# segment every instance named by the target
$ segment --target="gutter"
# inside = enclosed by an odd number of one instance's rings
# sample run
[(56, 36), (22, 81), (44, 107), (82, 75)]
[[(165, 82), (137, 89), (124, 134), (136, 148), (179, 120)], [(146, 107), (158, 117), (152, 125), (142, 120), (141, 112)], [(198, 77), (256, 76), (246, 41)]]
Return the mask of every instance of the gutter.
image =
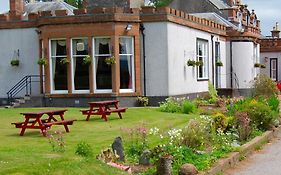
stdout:
[(143, 51), (143, 84), (144, 82), (143, 87), (143, 96), (146, 96), (146, 58), (145, 43), (145, 34), (144, 32), (145, 28), (144, 26), (141, 22), (140, 27), (140, 29), (143, 41), (142, 43)]

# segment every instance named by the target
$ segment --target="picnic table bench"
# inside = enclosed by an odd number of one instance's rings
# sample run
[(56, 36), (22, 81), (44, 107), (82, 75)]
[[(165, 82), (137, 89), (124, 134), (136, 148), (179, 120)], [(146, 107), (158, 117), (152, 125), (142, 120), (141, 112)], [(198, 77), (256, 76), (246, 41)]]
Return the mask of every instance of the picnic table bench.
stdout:
[(119, 108), (119, 101), (117, 100), (107, 100), (109, 101), (104, 101), (90, 102), (88, 103), (90, 107), (89, 109), (83, 110), (79, 110), (83, 113), (82, 114), (87, 116), (86, 119), (86, 121), (90, 121), (89, 120), (92, 115), (101, 115), (101, 119), (102, 117), (106, 122), (107, 120), (107, 116), (108, 116), (112, 113), (118, 113), (119, 118), (122, 119), (122, 117), (121, 113), (127, 112), (126, 111), (127, 108)]
[[(64, 117), (64, 113), (68, 110), (66, 109), (60, 109), (58, 110), (47, 110), (31, 112), (27, 112), (21, 113), (25, 118), (24, 122), (15, 122), (10, 124), (14, 124), (16, 128), (21, 128), (21, 130), (20, 135), (23, 136), (27, 128), (30, 129), (40, 129), (43, 135), (46, 136), (46, 130), (52, 126), (53, 125), (63, 125), (67, 133), (69, 130), (68, 125), (72, 125), (75, 120), (65, 120)], [(46, 119), (42, 119), (43, 115), (47, 115), (49, 117)], [(57, 117), (56, 119), (56, 116), (59, 116), (59, 118)]]

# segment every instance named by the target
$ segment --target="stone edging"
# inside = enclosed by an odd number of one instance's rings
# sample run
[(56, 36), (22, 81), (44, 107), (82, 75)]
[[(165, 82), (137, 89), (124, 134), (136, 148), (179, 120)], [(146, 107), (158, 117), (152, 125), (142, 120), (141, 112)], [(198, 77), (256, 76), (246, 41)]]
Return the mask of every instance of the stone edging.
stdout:
[(239, 152), (234, 152), (230, 153), (228, 157), (220, 159), (212, 166), (213, 167), (205, 172), (200, 173), (200, 175), (215, 175), (221, 173), (230, 168), (235, 166), (240, 160), (242, 157), (245, 157), (252, 153), (256, 148), (257, 147), (265, 142), (272, 140), (275, 136), (276, 138), (277, 133), (281, 131), (281, 126), (279, 126), (279, 127), (272, 130), (273, 131), (268, 131), (264, 133), (260, 136), (258, 136), (253, 139), (249, 142), (241, 146)]

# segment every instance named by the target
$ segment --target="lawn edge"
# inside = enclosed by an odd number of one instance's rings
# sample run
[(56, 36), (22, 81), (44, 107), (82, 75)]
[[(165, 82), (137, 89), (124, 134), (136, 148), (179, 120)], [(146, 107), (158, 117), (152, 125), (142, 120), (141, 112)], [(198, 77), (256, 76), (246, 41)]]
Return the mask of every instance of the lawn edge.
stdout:
[(222, 158), (217, 161), (210, 169), (204, 172), (201, 172), (200, 175), (214, 175), (223, 173), (226, 170), (232, 167), (233, 167), (241, 161), (241, 158), (247, 157), (255, 151), (257, 147), (271, 140), (276, 137), (278, 132), (281, 132), (281, 124), (280, 126), (270, 131), (267, 131), (260, 136), (258, 136), (253, 139), (249, 142), (241, 146), (239, 152), (233, 152), (229, 154), (226, 158)]

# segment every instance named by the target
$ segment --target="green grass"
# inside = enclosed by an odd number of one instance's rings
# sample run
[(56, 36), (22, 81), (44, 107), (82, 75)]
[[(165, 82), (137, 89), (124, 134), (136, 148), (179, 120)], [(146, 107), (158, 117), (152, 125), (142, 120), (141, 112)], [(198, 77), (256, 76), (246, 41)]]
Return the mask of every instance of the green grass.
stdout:
[[(94, 158), (90, 159), (85, 159), (75, 154), (76, 145), (81, 141), (84, 141), (90, 144), (93, 149), (93, 152), (95, 156), (103, 149), (111, 146), (114, 138), (121, 135), (121, 128), (131, 128), (144, 123), (146, 127), (157, 127), (161, 129), (166, 129), (172, 127), (182, 127), (186, 124), (190, 117), (190, 115), (182, 114), (175, 114), (159, 112), (157, 109), (152, 108), (128, 109), (126, 113), (122, 114), (124, 119), (120, 120), (117, 114), (113, 114), (109, 117), (109, 121), (106, 122), (97, 116), (91, 118), (89, 122), (85, 121), (85, 116), (82, 115), (77, 108), (70, 108), (65, 114), (65, 119), (78, 119), (74, 124), (70, 126), (70, 132), (63, 135), (66, 145), (66, 151), (63, 153), (53, 153), (47, 138), (42, 136), (38, 130), (33, 130), (27, 129), (24, 136), (19, 136), (20, 129), (13, 127), (15, 126), (10, 123), (24, 120), (23, 116), (18, 113), (23, 112), (39, 110), (40, 109), (23, 108), (18, 109), (0, 109), (0, 174), (35, 175), (55, 174), (60, 175), (68, 174), (75, 175), (84, 175), (88, 174), (101, 175), (116, 175), (127, 174), (123, 172), (110, 167), (102, 163)], [(63, 130), (63, 126), (53, 126), (51, 131), (58, 130)]]

